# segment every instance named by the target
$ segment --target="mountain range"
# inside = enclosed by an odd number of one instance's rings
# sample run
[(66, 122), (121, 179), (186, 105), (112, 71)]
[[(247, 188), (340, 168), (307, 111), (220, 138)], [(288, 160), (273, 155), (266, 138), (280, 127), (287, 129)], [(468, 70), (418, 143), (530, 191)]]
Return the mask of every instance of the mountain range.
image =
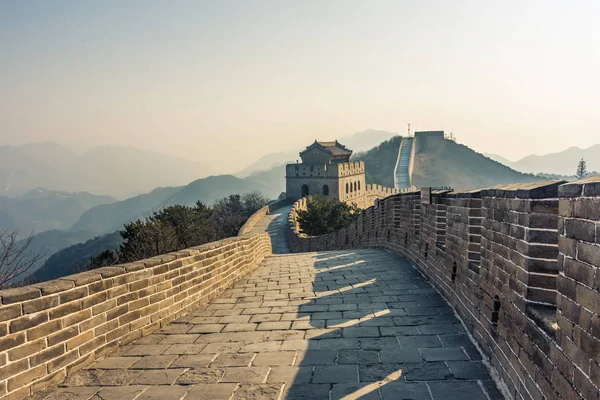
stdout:
[[(241, 194), (257, 191), (269, 198), (276, 199), (285, 188), (284, 178), (275, 178), (273, 171), (256, 172), (250, 177), (242, 179), (229, 175), (213, 176), (196, 180), (186, 185), (181, 186), (157, 188), (148, 193), (135, 196), (125, 200), (108, 202), (91, 207), (85, 211), (67, 228), (60, 230), (56, 229), (50, 230), (34, 235), (29, 249), (34, 253), (40, 253), (44, 256), (40, 261), (29, 273), (35, 273), (53, 255), (66, 249), (62, 254), (70, 254), (68, 248), (86, 241), (86, 246), (77, 247), (76, 253), (85, 249), (84, 254), (97, 250), (101, 251), (107, 248), (105, 234), (113, 234), (108, 243), (114, 242), (114, 232), (121, 230), (126, 223), (149, 216), (152, 212), (168, 206), (177, 204), (192, 205), (199, 201), (210, 204), (219, 199), (237, 193)], [(52, 272), (45, 271), (42, 276), (52, 276)], [(51, 265), (61, 259), (55, 257)]]
[(122, 228), (125, 223), (150, 216), (152, 212), (168, 206), (177, 204), (186, 205), (192, 205), (199, 201), (210, 205), (216, 200), (232, 194), (242, 194), (257, 191), (267, 197), (274, 199), (278, 197), (285, 186), (273, 181), (268, 178), (263, 178), (263, 174), (268, 177), (268, 173), (258, 173), (243, 179), (228, 175), (213, 176), (196, 180), (184, 186), (158, 188), (148, 193), (140, 195), (124, 200), (91, 208), (85, 212), (73, 225), (69, 231), (87, 231), (99, 234), (109, 233)]
[(87, 192), (107, 195), (122, 199), (163, 186), (182, 185), (196, 179), (208, 176), (215, 172), (212, 166), (171, 156), (126, 147), (110, 146), (96, 147), (81, 153), (71, 150), (52, 142), (26, 144), (21, 146), (0, 146), (0, 195), (11, 197), (19, 196), (39, 186), (49, 190), (72, 192)]
[(10, 231), (19, 231), (19, 237), (25, 237), (33, 233), (39, 233), (50, 230), (66, 229), (72, 226), (81, 216), (87, 210), (95, 206), (113, 203), (118, 200), (111, 197), (94, 195), (86, 192), (79, 192), (73, 193), (36, 188), (29, 191), (17, 197), (8, 197), (0, 196), (0, 227)]
[(589, 172), (596, 171), (600, 171), (600, 143), (587, 148), (571, 147), (560, 152), (542, 155), (530, 155), (514, 162), (496, 154), (486, 154), (487, 156), (516, 170), (527, 173), (539, 173), (556, 174), (570, 176), (575, 174), (578, 163), (583, 158), (587, 164), (587, 168)]

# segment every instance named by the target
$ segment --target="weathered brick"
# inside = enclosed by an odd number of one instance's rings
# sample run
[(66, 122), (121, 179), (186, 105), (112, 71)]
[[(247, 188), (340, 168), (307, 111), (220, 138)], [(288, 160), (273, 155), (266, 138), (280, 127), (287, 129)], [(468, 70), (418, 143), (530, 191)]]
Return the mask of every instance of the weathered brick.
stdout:
[(82, 308), (89, 308), (95, 305), (100, 304), (108, 300), (108, 293), (106, 292), (101, 292), (89, 296), (84, 298), (81, 300), (81, 304)]
[(29, 360), (31, 366), (35, 366), (56, 358), (65, 353), (65, 344), (60, 344), (54, 347), (46, 349), (31, 356)]
[(48, 336), (48, 345), (53, 346), (59, 343), (64, 342), (78, 335), (79, 331), (77, 326), (70, 326), (63, 330), (55, 333)]
[(28, 301), (22, 303), (23, 313), (28, 314), (34, 313), (58, 306), (59, 299), (57, 295), (51, 295), (49, 296), (44, 296), (40, 298)]
[(106, 322), (106, 316), (105, 314), (101, 314), (93, 317), (84, 321), (79, 324), (79, 330), (80, 332), (84, 332), (88, 330), (93, 329), (102, 324)]
[(0, 321), (5, 321), (13, 319), (18, 317), (22, 315), (22, 309), (20, 304), (16, 304), (12, 305), (0, 307)]
[(49, 314), (51, 320), (60, 318), (78, 311), (82, 310), (82, 305), (80, 301), (74, 301), (62, 305), (55, 308), (51, 310)]
[(75, 282), (75, 286), (82, 286), (101, 280), (102, 278), (101, 274), (92, 271), (88, 272), (84, 272), (67, 276), (60, 279), (63, 280)]
[(116, 307), (116, 299), (111, 299), (95, 306), (91, 308), (93, 315), (97, 315), (108, 311)]
[(585, 220), (577, 219), (565, 219), (565, 235), (570, 238), (591, 242), (594, 242), (595, 236), (595, 226), (594, 222)]
[(128, 305), (126, 304), (119, 307), (112, 309), (107, 312), (107, 321), (120, 317), (122, 315), (126, 314), (128, 311)]
[(9, 350), (8, 353), (8, 357), (10, 361), (13, 361), (28, 357), (33, 354), (41, 351), (46, 348), (46, 344), (44, 340), (36, 340), (38, 341), (29, 342), (23, 345)]
[(9, 325), (9, 329), (11, 333), (18, 332), (30, 328), (35, 327), (48, 321), (49, 317), (47, 312), (43, 312), (37, 314), (27, 315), (16, 319), (11, 321)]
[(68, 326), (73, 325), (90, 318), (92, 317), (92, 313), (90, 309), (82, 309), (84, 310), (71, 314), (70, 314), (62, 318), (64, 326)]
[(59, 298), (60, 304), (65, 304), (65, 303), (85, 297), (89, 294), (88, 287), (85, 286), (81, 287), (59, 293)]
[(0, 299), (2, 300), (2, 304), (9, 304), (21, 302), (32, 299), (37, 298), (41, 296), (41, 291), (34, 287), (29, 286), (25, 287), (11, 289), (1, 290), (0, 293)]
[(595, 266), (600, 266), (600, 246), (588, 244), (589, 243), (577, 242), (577, 259), (579, 260)]
[(586, 308), (595, 314), (600, 314), (600, 292), (586, 287), (579, 284), (576, 289), (577, 297), (577, 303)]
[(74, 282), (69, 281), (65, 281), (58, 279), (60, 280), (54, 280), (38, 283), (31, 285), (33, 287), (41, 290), (42, 295), (49, 295), (54, 294), (74, 288)]
[(47, 370), (45, 365), (41, 365), (29, 369), (23, 373), (13, 377), (8, 380), (8, 390), (13, 391), (19, 389), (33, 381), (37, 379), (41, 378), (45, 376)]
[(68, 365), (78, 360), (79, 354), (77, 350), (72, 351), (68, 352), (61, 356), (49, 361), (47, 365), (48, 371), (51, 374)]
[(91, 340), (95, 337), (93, 331), (90, 330), (85, 332), (78, 335), (72, 339), (69, 340), (66, 344), (66, 351), (70, 351)]
[(5, 380), (10, 377), (18, 374), (21, 372), (25, 371), (29, 368), (29, 364), (28, 359), (21, 359), (21, 360), (8, 364), (4, 367), (0, 367), (0, 380)]
[(27, 331), (27, 340), (33, 340), (50, 335), (52, 333), (59, 331), (63, 326), (61, 320), (54, 320), (47, 323), (32, 328)]

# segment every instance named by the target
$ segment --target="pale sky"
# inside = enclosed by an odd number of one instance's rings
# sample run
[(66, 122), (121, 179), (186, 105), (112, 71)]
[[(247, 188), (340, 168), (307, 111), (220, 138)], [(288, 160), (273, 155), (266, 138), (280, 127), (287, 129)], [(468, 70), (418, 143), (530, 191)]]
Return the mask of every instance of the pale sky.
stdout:
[(52, 140), (68, 146), (125, 145), (229, 166), (236, 171), (265, 153), (301, 149), (315, 139), (331, 139), (369, 128), (405, 132), (407, 121), (417, 130), (444, 129), (477, 151), (497, 153), (514, 160), (531, 153), (544, 154), (575, 145), (585, 147), (600, 142), (600, 2), (596, 1), (348, 1), (149, 1), (8, 1), (0, 2), (0, 145)]

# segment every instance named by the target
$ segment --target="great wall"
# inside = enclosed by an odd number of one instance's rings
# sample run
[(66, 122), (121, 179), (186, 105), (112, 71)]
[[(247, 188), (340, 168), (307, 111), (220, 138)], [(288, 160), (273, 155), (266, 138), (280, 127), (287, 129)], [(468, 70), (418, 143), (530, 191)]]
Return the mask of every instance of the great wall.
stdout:
[(600, 175), (575, 182), (548, 181), (465, 191), (413, 189), (396, 190), (362, 184), (363, 190), (375, 193), (369, 206), (349, 226), (328, 235), (312, 237), (301, 234), (296, 218), (297, 211), (306, 207), (307, 197), (286, 199), (259, 210), (241, 227), (240, 236), (129, 264), (102, 268), (34, 285), (0, 291), (0, 395), (2, 399), (345, 399), (349, 398), (396, 399), (599, 399), (600, 373)]

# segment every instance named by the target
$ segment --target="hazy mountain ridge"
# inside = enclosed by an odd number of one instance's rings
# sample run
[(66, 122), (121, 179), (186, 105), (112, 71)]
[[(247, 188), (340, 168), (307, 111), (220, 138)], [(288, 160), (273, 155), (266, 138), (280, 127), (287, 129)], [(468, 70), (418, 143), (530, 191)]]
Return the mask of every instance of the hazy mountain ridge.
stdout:
[(220, 198), (233, 194), (257, 191), (270, 198), (276, 198), (285, 188), (276, 183), (272, 183), (255, 176), (244, 179), (237, 178), (231, 175), (219, 175), (196, 180), (184, 186), (158, 188), (149, 193), (144, 194), (111, 204), (98, 206), (87, 210), (81, 217), (69, 230), (74, 231), (90, 231), (103, 234), (121, 229), (125, 223), (148, 216), (154, 211), (175, 204), (192, 205), (199, 201), (209, 204)]
[(128, 147), (108, 146), (97, 147), (81, 153), (76, 152), (52, 142), (26, 144), (22, 146), (0, 146), (0, 195), (15, 197), (37, 187), (42, 187), (52, 190), (74, 192), (84, 191), (122, 198), (149, 191), (156, 187), (182, 185), (195, 179), (207, 176), (215, 172), (213, 167), (205, 164), (170, 156)]
[(21, 237), (34, 233), (40, 233), (48, 230), (67, 229), (80, 218), (85, 211), (95, 206), (112, 203), (118, 200), (108, 196), (100, 196), (85, 192), (79, 192), (73, 193), (36, 188), (29, 191), (18, 197), (8, 197), (0, 196), (0, 228), (19, 231)]
[(596, 171), (600, 171), (600, 143), (587, 148), (582, 148), (574, 146), (559, 152), (542, 155), (529, 155), (517, 161), (512, 162), (505, 158), (496, 154), (486, 154), (491, 158), (504, 164), (516, 170), (526, 173), (541, 173), (571, 176), (575, 174), (578, 163), (583, 158), (587, 164), (587, 168), (589, 172)]

